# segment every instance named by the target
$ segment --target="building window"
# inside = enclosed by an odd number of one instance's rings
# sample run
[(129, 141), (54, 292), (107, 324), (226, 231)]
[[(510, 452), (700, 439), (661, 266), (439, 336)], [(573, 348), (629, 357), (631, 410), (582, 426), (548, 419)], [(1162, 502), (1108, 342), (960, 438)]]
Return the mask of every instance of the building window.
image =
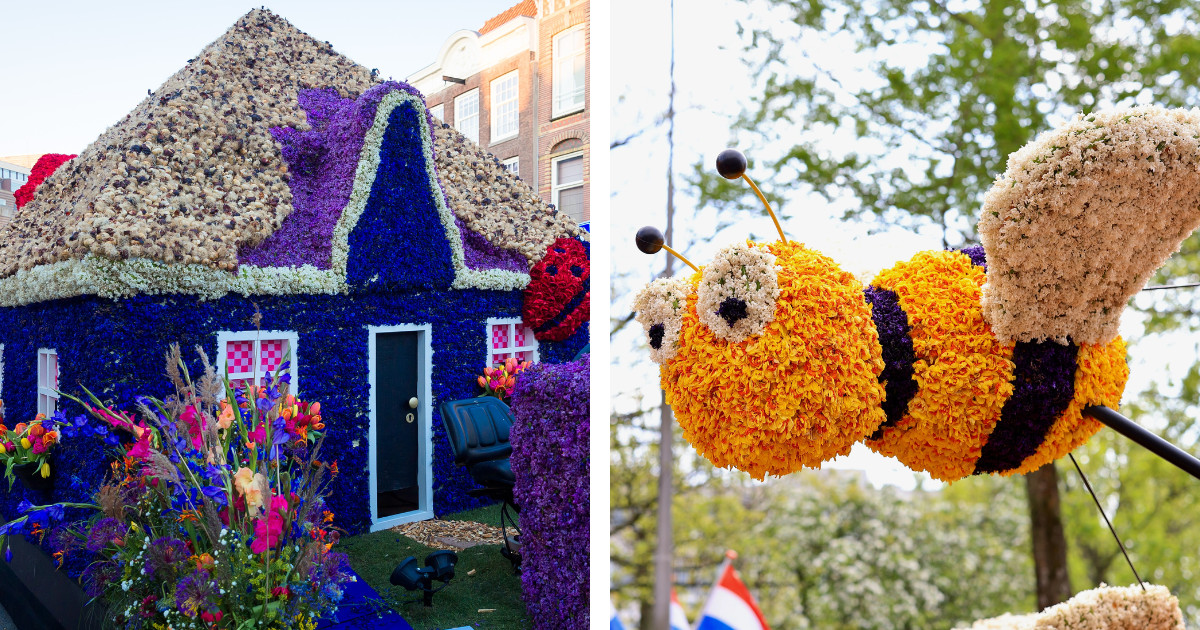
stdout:
[(37, 357), (38, 391), (38, 401), (37, 412), (48, 417), (55, 412), (59, 396), (58, 392), (59, 386), (59, 369), (56, 349), (39, 349)]
[(488, 318), (487, 323), (487, 333), (489, 337), (487, 363), (487, 367), (503, 362), (510, 357), (514, 357), (519, 361), (538, 361), (537, 342), (532, 329), (524, 325), (520, 318)]
[(496, 79), (491, 82), (491, 144), (517, 136), (519, 129), (519, 98), (518, 71), (514, 70)]
[(290, 393), (295, 395), (298, 391), (297, 333), (289, 331), (241, 331), (241, 332), (218, 332), (218, 373), (227, 375), (231, 383), (236, 386), (243, 386), (247, 384), (260, 385), (265, 383), (264, 375), (274, 374), (285, 360), (290, 362), (287, 372), (291, 375)]
[(478, 144), (479, 138), (479, 92), (477, 88), (469, 91), (455, 98), (454, 126), (457, 131)]
[(519, 176), (519, 156), (514, 156), (514, 157), (506, 159), (501, 162), (502, 166), (508, 171), (515, 175)]
[(557, 117), (584, 109), (585, 89), (585, 25), (579, 25), (556, 35), (553, 41), (553, 116)]
[(584, 213), (584, 158), (582, 152), (552, 159), (552, 201), (558, 211), (566, 214), (577, 221), (582, 221)]
[(444, 104), (439, 104), (430, 108), (429, 109), (430, 114), (439, 121), (445, 123), (444, 110)]

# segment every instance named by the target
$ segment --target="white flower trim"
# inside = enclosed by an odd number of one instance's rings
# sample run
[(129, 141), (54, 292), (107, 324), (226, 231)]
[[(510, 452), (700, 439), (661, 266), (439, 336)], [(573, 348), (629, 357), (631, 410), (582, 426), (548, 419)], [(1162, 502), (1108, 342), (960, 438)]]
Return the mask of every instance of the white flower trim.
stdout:
[(1110, 587), (1102, 584), (1097, 588), (1080, 592), (1067, 601), (1048, 608), (1038, 613), (1023, 615), (1006, 614), (996, 618), (978, 621), (968, 627), (959, 626), (959, 630), (1044, 630), (1059, 629), (1084, 630), (1184, 630), (1182, 613), (1177, 598), (1164, 586), (1147, 584), (1144, 592), (1140, 586)]
[(649, 340), (651, 326), (663, 324), (664, 332), (659, 349), (650, 345), (650, 356), (656, 363), (664, 364), (675, 356), (678, 348), (683, 316), (686, 311), (687, 299), (694, 289), (687, 276), (656, 279), (641, 290), (634, 302), (635, 318), (642, 326)]
[[(719, 251), (710, 264), (704, 268), (698, 289), (697, 316), (717, 337), (733, 343), (738, 343), (748, 338), (762, 333), (773, 318), (777, 301), (780, 293), (775, 255), (750, 242), (733, 244)], [(732, 326), (718, 314), (721, 304), (730, 297), (745, 301), (747, 316), (735, 322)]]
[(461, 236), (439, 185), (434, 166), (433, 141), (422, 100), (416, 95), (398, 91), (387, 94), (379, 105), (372, 127), (366, 134), (350, 198), (334, 228), (331, 255), (332, 269), (319, 269), (312, 265), (296, 267), (262, 267), (246, 264), (240, 265), (237, 274), (198, 264), (171, 264), (144, 258), (113, 260), (89, 254), (83, 258), (36, 266), (0, 280), (0, 306), (14, 306), (85, 295), (115, 299), (141, 294), (190, 294), (205, 299), (217, 299), (229, 293), (245, 295), (347, 294), (346, 272), (349, 256), (349, 237), (362, 215), (380, 164), (380, 151), (391, 112), (403, 103), (410, 103), (417, 109), (429, 186), (448, 240), (455, 272), (453, 289), (520, 290), (529, 284), (529, 274), (496, 269), (474, 270), (466, 267)]

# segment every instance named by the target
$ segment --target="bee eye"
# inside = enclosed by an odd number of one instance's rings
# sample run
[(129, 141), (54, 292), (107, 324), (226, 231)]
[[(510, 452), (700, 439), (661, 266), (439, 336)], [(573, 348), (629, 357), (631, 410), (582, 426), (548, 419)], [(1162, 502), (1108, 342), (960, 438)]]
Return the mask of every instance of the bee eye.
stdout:
[(683, 317), (687, 309), (688, 295), (693, 291), (687, 277), (679, 277), (655, 280), (645, 287), (637, 297), (634, 304), (634, 308), (637, 314), (636, 318), (646, 332), (651, 350), (650, 355), (653, 360), (662, 364), (674, 357), (678, 346)]
[(700, 321), (719, 338), (735, 344), (763, 332), (773, 318), (779, 291), (776, 257), (763, 247), (747, 242), (732, 245), (721, 250), (709, 265), (704, 268), (698, 289), (696, 310)]

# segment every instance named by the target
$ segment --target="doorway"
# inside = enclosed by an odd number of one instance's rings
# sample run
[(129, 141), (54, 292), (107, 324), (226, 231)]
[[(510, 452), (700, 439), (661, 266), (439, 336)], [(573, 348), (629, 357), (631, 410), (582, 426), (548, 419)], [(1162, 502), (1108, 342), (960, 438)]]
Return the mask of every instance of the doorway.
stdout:
[(430, 360), (430, 325), (369, 327), (370, 395), (370, 497), (373, 531), (433, 517), (431, 493), (432, 472)]

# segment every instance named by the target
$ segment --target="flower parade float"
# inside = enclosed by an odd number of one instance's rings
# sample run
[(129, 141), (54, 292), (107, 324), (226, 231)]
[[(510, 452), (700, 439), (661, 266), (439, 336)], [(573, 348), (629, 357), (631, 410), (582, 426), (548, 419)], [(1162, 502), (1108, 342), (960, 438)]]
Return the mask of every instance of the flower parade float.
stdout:
[[(159, 364), (161, 349), (171, 343), (203, 348), (235, 386), (258, 387), (288, 357), (292, 395), (320, 402), (329, 426), (323, 448), (341, 467), (325, 501), (337, 527), (353, 535), (487, 504), (468, 492), (477, 486), (454, 460), (437, 411), (438, 401), (473, 397), (481, 369), (509, 359), (557, 364), (571, 360), (588, 342), (588, 236), (477, 145), (430, 116), (420, 94), (406, 84), (383, 80), (267, 10), (249, 12), (92, 143), (43, 180), (14, 220), (0, 231), (0, 379), (10, 418), (82, 414), (80, 405), (55, 393), (84, 383), (101, 400), (163, 399), (173, 391), (169, 380), (143, 368)], [(86, 503), (111, 471), (101, 457), (104, 436), (84, 432), (55, 446), (51, 490), (36, 495), (19, 483), (0, 495), (0, 516), (16, 518), (20, 504)], [(531, 279), (531, 270), (549, 256), (565, 260), (568, 282)], [(536, 300), (537, 325), (523, 319), (526, 300)], [(183, 357), (192, 374), (204, 373), (198, 358)]]
[[(1128, 377), (1125, 344), (1116, 332), (1124, 306), (1200, 223), (1200, 111), (1145, 106), (1082, 115), (1040, 136), (1014, 154), (985, 197), (978, 222), (982, 245), (954, 251), (924, 251), (879, 273), (866, 287), (830, 258), (787, 238), (773, 213), (779, 241), (733, 243), (701, 269), (668, 247), (659, 230), (646, 226), (635, 236), (639, 248), (650, 255), (664, 248), (692, 267), (693, 273), (652, 281), (637, 297), (634, 307), (660, 371), (660, 383), (687, 440), (714, 465), (741, 469), (756, 479), (787, 474), (847, 454), (857, 442), (947, 483), (975, 474), (1022, 475), (1069, 454), (1106, 424), (1200, 479), (1200, 461), (1116, 413)], [(746, 175), (747, 159), (734, 149), (718, 155), (717, 170), (728, 179), (743, 178), (766, 200)], [(1176, 623), (1129, 624), (1115, 620), (1080, 627), (1176, 627)]]

